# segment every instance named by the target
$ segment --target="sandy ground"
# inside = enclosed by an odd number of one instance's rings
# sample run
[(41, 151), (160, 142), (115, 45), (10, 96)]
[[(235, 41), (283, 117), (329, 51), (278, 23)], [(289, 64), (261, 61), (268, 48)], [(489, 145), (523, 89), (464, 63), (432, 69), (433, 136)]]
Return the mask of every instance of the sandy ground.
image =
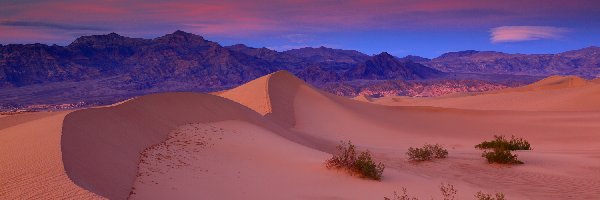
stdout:
[[(502, 192), (510, 199), (599, 199), (600, 193), (600, 109), (596, 83), (572, 77), (552, 77), (526, 87), (474, 95), (455, 95), (450, 97), (390, 100), (364, 98), (360, 101), (339, 97), (316, 90), (286, 72), (277, 72), (231, 90), (213, 94), (175, 93), (151, 95), (134, 99), (115, 106), (83, 110), (15, 122), (0, 131), (0, 144), (13, 143), (0, 146), (4, 152), (18, 152), (19, 144), (42, 141), (48, 146), (29, 144), (28, 150), (38, 156), (27, 159), (4, 153), (0, 154), (0, 163), (11, 163), (9, 170), (0, 171), (0, 183), (11, 185), (0, 189), (0, 198), (39, 195), (48, 192), (50, 197), (62, 198), (105, 197), (113, 199), (379, 199), (405, 187), (410, 195), (425, 199), (442, 199), (438, 188), (442, 182), (454, 185), (460, 199), (472, 199), (477, 191)], [(340, 140), (350, 140), (362, 150), (369, 149), (378, 160), (387, 165), (381, 181), (365, 180), (341, 171), (326, 169), (323, 164)], [(528, 139), (535, 150), (516, 152), (525, 164), (516, 166), (489, 165), (472, 146), (495, 134), (515, 135)], [(418, 163), (408, 162), (405, 153), (408, 147), (419, 146), (425, 143), (441, 143), (451, 152), (446, 159)], [(26, 127), (44, 124), (44, 130), (34, 131)], [(34, 194), (23, 191), (38, 187), (45, 189)], [(34, 172), (26, 174), (10, 174), (11, 171)], [(26, 137), (19, 140), (11, 138), (21, 136)], [(40, 158), (45, 152), (51, 156)], [(12, 118), (3, 117), (0, 122)]]
[(0, 119), (0, 154), (0, 199), (59, 199), (63, 198), (88, 199), (97, 199), (102, 197), (100, 197), (75, 185), (67, 176), (63, 166), (61, 151), (60, 141), (62, 121), (64, 117), (68, 112), (60, 112), (58, 113), (30, 113), (14, 115)]
[(386, 97), (375, 99), (356, 98), (354, 99), (390, 106), (427, 106), (476, 110), (510, 110), (533, 111), (600, 111), (600, 85), (597, 80), (588, 81), (577, 77), (567, 77), (553, 76), (527, 86), (477, 94), (452, 95), (432, 98), (391, 97)]

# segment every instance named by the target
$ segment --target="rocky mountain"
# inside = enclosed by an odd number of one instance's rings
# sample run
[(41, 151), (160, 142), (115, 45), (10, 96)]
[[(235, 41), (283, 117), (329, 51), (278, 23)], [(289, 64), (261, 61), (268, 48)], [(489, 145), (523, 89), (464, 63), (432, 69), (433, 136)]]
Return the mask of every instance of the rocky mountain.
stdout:
[[(596, 76), (600, 71), (600, 48), (594, 47), (557, 54), (547, 54), (533, 55), (478, 51), (451, 52), (434, 59), (412, 56), (398, 58), (386, 53), (371, 56), (352, 50), (342, 50), (323, 47), (315, 48), (310, 47), (279, 52), (266, 48), (255, 48), (240, 44), (224, 47), (215, 42), (209, 41), (200, 36), (180, 31), (152, 39), (124, 37), (115, 33), (80, 37), (67, 46), (36, 44), (18, 44), (0, 45), (0, 109), (30, 107), (35, 104), (74, 105), (79, 106), (105, 104), (143, 94), (171, 91), (215, 91), (230, 88), (278, 70), (287, 70), (315, 86), (340, 95), (393, 95), (434, 96), (455, 92), (482, 91), (530, 83), (550, 74), (570, 74), (588, 77)], [(45, 106), (32, 106), (38, 108)]]
[(600, 75), (600, 47), (592, 47), (565, 52), (557, 54), (509, 54), (500, 52), (488, 51), (476, 51), (472, 50), (446, 53), (429, 61), (417, 61), (420, 63), (433, 68), (446, 72), (460, 72), (490, 74), (512, 74), (542, 76), (559, 75), (575, 75), (585, 77), (595, 77)]
[(431, 59), (426, 58), (418, 56), (412, 55), (407, 55), (407, 56), (400, 58), (399, 59), (399, 60), (404, 61), (410, 61), (419, 63), (426, 62), (430, 61)]
[(370, 59), (352, 68), (345, 73), (345, 77), (352, 79), (363, 79), (386, 80), (394, 79), (409, 80), (425, 79), (439, 77), (445, 74), (440, 71), (424, 66), (421, 64), (410, 61), (411, 60), (402, 61), (391, 55), (386, 52), (384, 52), (370, 58)]
[(348, 50), (334, 49), (321, 46), (322, 47), (317, 48), (307, 47), (298, 49), (294, 49), (282, 52), (284, 54), (300, 58), (309, 62), (314, 63), (341, 63), (356, 64), (364, 62), (370, 58), (370, 56), (354, 50)]

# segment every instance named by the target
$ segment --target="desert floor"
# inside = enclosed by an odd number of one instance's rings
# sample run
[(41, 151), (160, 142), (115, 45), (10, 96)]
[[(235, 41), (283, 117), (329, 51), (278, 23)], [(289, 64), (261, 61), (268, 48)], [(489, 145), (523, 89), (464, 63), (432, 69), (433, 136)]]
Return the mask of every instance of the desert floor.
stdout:
[[(0, 199), (46, 198), (111, 199), (380, 199), (406, 187), (409, 195), (424, 199), (441, 199), (440, 183), (450, 183), (458, 190), (457, 199), (474, 199), (474, 194), (479, 191), (490, 193), (501, 192), (509, 199), (600, 199), (600, 84), (575, 77), (551, 77), (528, 86), (478, 94), (460, 94), (435, 98), (388, 97), (376, 99), (362, 98), (354, 100), (329, 94), (315, 89), (284, 71), (271, 74), (230, 90), (211, 94), (187, 93), (167, 93), (144, 96), (111, 106), (72, 111), (29, 113), (0, 117)], [(326, 169), (324, 162), (335, 151), (334, 146), (349, 139), (362, 150), (371, 150), (376, 160), (387, 165), (381, 181), (363, 179), (343, 171)], [(534, 150), (517, 152), (523, 165), (488, 164), (474, 145), (496, 134), (511, 135), (526, 138), (532, 145)], [(426, 143), (444, 145), (449, 151), (449, 158), (416, 163), (408, 161), (405, 153), (409, 147), (421, 146)]]

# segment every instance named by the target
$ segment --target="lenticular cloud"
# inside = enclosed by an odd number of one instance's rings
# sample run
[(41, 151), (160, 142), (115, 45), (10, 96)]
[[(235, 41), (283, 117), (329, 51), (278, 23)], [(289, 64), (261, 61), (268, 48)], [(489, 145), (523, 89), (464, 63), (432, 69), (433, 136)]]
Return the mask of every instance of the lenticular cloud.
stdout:
[(568, 30), (564, 28), (555, 27), (547, 26), (503, 26), (491, 29), (491, 40), (493, 43), (510, 42), (527, 41), (531, 40), (550, 39), (556, 39), (562, 37)]

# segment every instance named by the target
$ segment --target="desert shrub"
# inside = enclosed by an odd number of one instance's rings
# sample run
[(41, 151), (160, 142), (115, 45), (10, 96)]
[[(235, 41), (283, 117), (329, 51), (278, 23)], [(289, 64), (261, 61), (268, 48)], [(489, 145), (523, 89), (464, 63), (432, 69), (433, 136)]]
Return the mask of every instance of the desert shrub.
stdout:
[(513, 135), (510, 140), (507, 140), (504, 135), (497, 136), (499, 135), (494, 135), (494, 140), (489, 141), (485, 141), (475, 146), (475, 148), (482, 149), (492, 149), (499, 148), (513, 151), (516, 150), (531, 150), (531, 147), (528, 141), (522, 138), (517, 138)]
[(407, 154), (409, 158), (409, 160), (416, 161), (422, 161), (431, 160), (432, 158), (432, 153), (426, 149), (424, 148), (416, 148), (410, 147), (408, 150)]
[(328, 161), (327, 159), (326, 166), (329, 168), (348, 168), (348, 169), (352, 168), (357, 158), (356, 148), (355, 147), (351, 142), (352, 141), (343, 142), (342, 140), (341, 144), (337, 145), (336, 148), (337, 150), (335, 154)]
[(358, 153), (355, 146), (350, 141), (344, 142), (342, 141), (340, 145), (336, 146), (337, 151), (331, 158), (326, 161), (326, 168), (341, 168), (346, 169), (352, 172), (360, 174), (362, 177), (376, 180), (380, 180), (382, 176), (383, 171), (385, 167), (381, 162), (377, 163), (373, 160), (371, 155), (369, 151), (363, 152)]
[(448, 151), (440, 145), (438, 144), (433, 145), (427, 144), (423, 146), (425, 147), (424, 148), (429, 151), (432, 152), (433, 157), (438, 159), (445, 158), (448, 156)]
[(505, 139), (507, 137), (495, 135), (493, 140), (489, 141), (485, 141), (475, 146), (475, 148), (482, 149), (486, 150), (482, 153), (482, 157), (486, 158), (489, 163), (512, 164), (523, 164), (523, 162), (517, 159), (517, 155), (512, 153), (511, 151), (518, 150), (531, 150), (531, 146), (528, 141), (522, 138), (517, 138), (513, 135), (510, 140)]
[(446, 184), (442, 183), (440, 187), (440, 191), (442, 192), (443, 200), (455, 200), (458, 199), (454, 196), (457, 194), (457, 190), (455, 189), (453, 185), (449, 184)]
[(361, 152), (357, 159), (355, 160), (354, 167), (355, 170), (364, 177), (376, 180), (380, 180), (384, 169), (385, 168), (384, 164), (381, 163), (375, 164), (369, 151), (365, 151), (367, 152)]
[(503, 193), (496, 193), (494, 196), (494, 197), (490, 194), (484, 193), (480, 191), (479, 192), (475, 194), (475, 196), (477, 199), (478, 200), (505, 200), (505, 197)]
[(418, 198), (414, 197), (412, 197), (408, 196), (406, 188), (402, 187), (402, 194), (398, 194), (395, 190), (393, 193), (393, 196), (391, 198), (387, 197), (384, 197), (384, 200), (418, 200)]
[[(440, 187), (440, 189), (442, 193), (442, 199), (445, 200), (455, 200), (458, 198), (456, 197), (457, 191), (452, 184), (446, 184), (442, 183)], [(505, 200), (505, 197), (503, 193), (495, 193), (494, 195), (485, 193), (484, 194), (481, 190), (474, 195), (475, 196), (477, 200)], [(418, 198), (414, 197), (410, 197), (407, 193), (407, 189), (403, 187), (402, 188), (402, 192), (400, 195), (398, 192), (394, 191), (392, 197), (384, 197), (384, 200), (418, 200)], [(431, 199), (433, 200), (433, 196)]]
[(508, 150), (500, 148), (493, 148), (495, 149), (489, 151), (487, 150), (482, 153), (482, 157), (486, 158), (488, 162), (489, 163), (510, 164), (523, 164), (523, 162), (517, 159), (517, 155), (512, 153), (510, 150)]
[(409, 158), (409, 160), (414, 161), (423, 161), (430, 160), (433, 158), (441, 159), (442, 158), (446, 158), (448, 154), (448, 151), (438, 144), (433, 145), (429, 144), (425, 144), (423, 147), (419, 148), (410, 147), (406, 153)]

